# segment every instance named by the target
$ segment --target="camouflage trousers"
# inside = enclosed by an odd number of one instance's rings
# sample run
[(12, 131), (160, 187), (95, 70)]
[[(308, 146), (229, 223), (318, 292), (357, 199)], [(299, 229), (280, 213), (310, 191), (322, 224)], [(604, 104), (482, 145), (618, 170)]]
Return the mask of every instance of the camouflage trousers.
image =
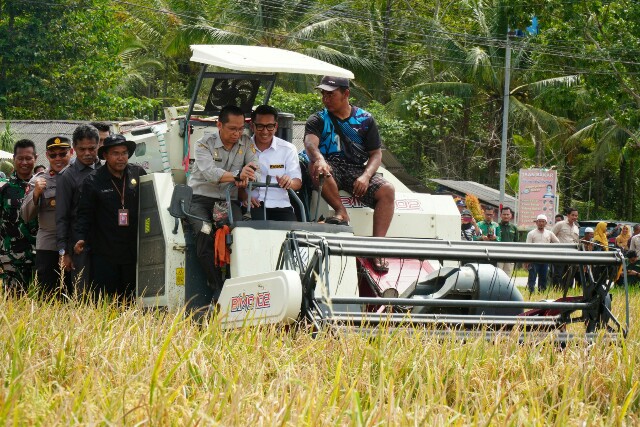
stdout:
[(34, 278), (34, 264), (32, 260), (21, 259), (5, 260), (6, 256), (2, 256), (2, 270), (0, 273), (3, 288), (7, 291), (26, 291)]

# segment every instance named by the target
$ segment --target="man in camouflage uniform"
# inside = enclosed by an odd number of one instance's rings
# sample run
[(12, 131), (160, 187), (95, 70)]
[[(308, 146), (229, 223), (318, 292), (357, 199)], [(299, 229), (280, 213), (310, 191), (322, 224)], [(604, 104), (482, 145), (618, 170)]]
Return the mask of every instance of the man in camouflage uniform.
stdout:
[(17, 142), (14, 146), (14, 154), (13, 161), (15, 170), (8, 179), (0, 182), (0, 235), (2, 239), (0, 250), (0, 261), (2, 265), (2, 273), (0, 273), (4, 286), (8, 288), (25, 290), (32, 280), (35, 255), (34, 249), (35, 239), (38, 228), (37, 218), (25, 223), (20, 216), (20, 208), (28, 184), (33, 174), (33, 170), (37, 158), (34, 141), (24, 139)]

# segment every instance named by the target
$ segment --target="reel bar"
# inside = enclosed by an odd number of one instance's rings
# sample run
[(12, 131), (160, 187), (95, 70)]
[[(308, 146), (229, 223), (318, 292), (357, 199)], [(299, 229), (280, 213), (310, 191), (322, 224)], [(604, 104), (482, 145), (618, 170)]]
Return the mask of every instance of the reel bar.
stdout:
[(393, 306), (410, 306), (433, 307), (456, 307), (475, 308), (479, 307), (496, 308), (508, 308), (553, 309), (562, 311), (585, 310), (593, 309), (596, 305), (596, 302), (582, 303), (554, 302), (520, 301), (502, 301), (480, 300), (427, 299), (413, 298), (360, 297), (334, 297), (328, 300), (328, 304), (366, 304), (378, 306), (384, 305)]
[(316, 246), (324, 244), (328, 246), (330, 255), (424, 259), (441, 260), (455, 260), (469, 262), (523, 262), (592, 265), (621, 265), (624, 259), (618, 251), (604, 252), (589, 252), (565, 247), (553, 248), (561, 245), (500, 245), (500, 243), (480, 244), (473, 242), (459, 244), (455, 247), (428, 240), (390, 238), (383, 240), (365, 237), (333, 237), (323, 238), (313, 235), (302, 235), (293, 231), (292, 236), (300, 246)]
[(512, 316), (483, 316), (461, 315), (437, 314), (416, 314), (394, 313), (367, 313), (357, 314), (346, 312), (334, 312), (328, 320), (347, 323), (358, 324), (370, 324), (399, 323), (408, 325), (415, 324), (438, 324), (449, 325), (447, 324), (482, 326), (505, 326), (542, 327), (550, 327), (555, 328), (564, 323), (559, 316), (542, 316), (538, 317)]

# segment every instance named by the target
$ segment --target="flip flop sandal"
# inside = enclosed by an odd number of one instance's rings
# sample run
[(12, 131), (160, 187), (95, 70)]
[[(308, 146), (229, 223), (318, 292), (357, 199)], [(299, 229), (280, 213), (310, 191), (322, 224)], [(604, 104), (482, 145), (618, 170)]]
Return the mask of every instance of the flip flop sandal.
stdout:
[(386, 259), (378, 257), (379, 258), (374, 258), (372, 262), (373, 270), (380, 273), (387, 273), (389, 270), (389, 264), (386, 260)]
[(336, 216), (331, 216), (325, 220), (325, 224), (340, 225), (349, 225), (349, 222), (340, 217)]

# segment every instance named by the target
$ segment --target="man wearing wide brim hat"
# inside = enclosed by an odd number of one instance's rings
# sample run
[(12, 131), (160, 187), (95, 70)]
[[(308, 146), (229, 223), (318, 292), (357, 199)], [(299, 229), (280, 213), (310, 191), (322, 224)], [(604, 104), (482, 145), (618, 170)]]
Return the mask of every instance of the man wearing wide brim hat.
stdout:
[(105, 152), (109, 151), (110, 148), (118, 146), (125, 146), (128, 151), (128, 158), (132, 157), (135, 151), (136, 146), (135, 142), (129, 141), (121, 134), (115, 134), (106, 137), (102, 146), (99, 147), (98, 152), (98, 156), (100, 160), (105, 160)]
[(26, 223), (38, 217), (38, 231), (36, 237), (36, 248), (35, 265), (37, 277), (37, 282), (45, 294), (59, 293), (65, 290), (69, 280), (61, 281), (61, 274), (56, 242), (56, 203), (58, 175), (69, 163), (73, 152), (69, 138), (65, 136), (55, 136), (46, 140), (46, 156), (50, 164), (45, 170), (34, 175), (30, 181), (21, 208), (21, 216)]
[(127, 140), (122, 134), (109, 135), (98, 151), (98, 157), (105, 160), (105, 165), (90, 174), (83, 183), (74, 232), (79, 240), (74, 246), (75, 254), (83, 253), (87, 239), (91, 244), (91, 270), (93, 282), (97, 291), (111, 296), (129, 299), (134, 296), (135, 288), (137, 249), (137, 232), (140, 176), (147, 174), (142, 167), (128, 163), (135, 150), (135, 143)]

